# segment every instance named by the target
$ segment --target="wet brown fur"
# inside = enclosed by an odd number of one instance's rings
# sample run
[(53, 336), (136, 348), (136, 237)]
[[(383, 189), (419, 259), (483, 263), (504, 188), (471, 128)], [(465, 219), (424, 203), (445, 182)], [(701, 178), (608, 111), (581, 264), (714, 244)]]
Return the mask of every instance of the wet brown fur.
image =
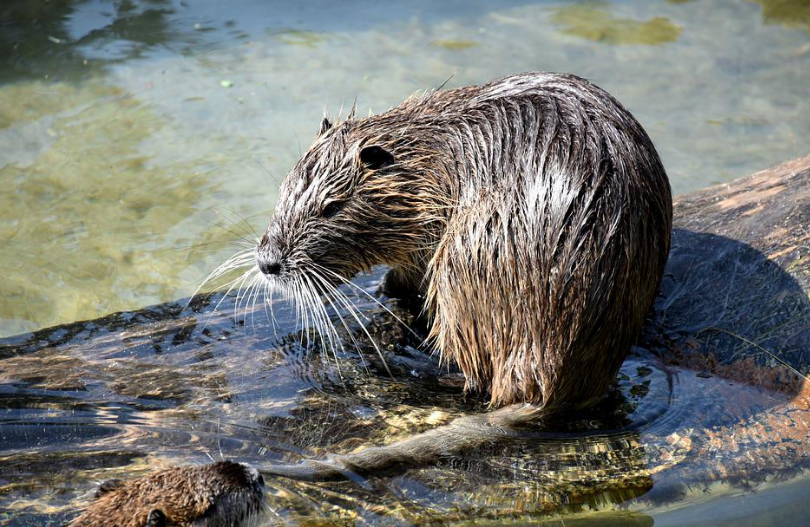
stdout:
[(456, 362), (467, 378), (467, 388), (489, 392), (492, 406), (526, 402), (537, 404), (547, 412), (590, 405), (605, 393), (649, 311), (660, 282), (669, 249), (672, 212), (670, 185), (660, 160), (644, 129), (620, 103), (600, 88), (574, 75), (527, 73), (501, 79), (485, 85), (429, 93), (411, 99), (385, 113), (363, 119), (349, 119), (333, 126), (325, 119), (320, 135), (283, 183), (275, 214), (256, 252), (259, 266), (278, 261), (281, 270), (267, 279), (273, 286), (323, 295), (333, 283), (379, 264), (391, 265), (387, 285), (424, 295), (431, 341), (444, 360)]
[(70, 523), (70, 527), (140, 527), (153, 526), (222, 527), (231, 526), (235, 527), (249, 525), (259, 514), (263, 499), (263, 481), (255, 470), (245, 465), (228, 461), (208, 465), (176, 467), (161, 470), (142, 478), (127, 482), (112, 481), (102, 484), (97, 493), (97, 497), (84, 512)]

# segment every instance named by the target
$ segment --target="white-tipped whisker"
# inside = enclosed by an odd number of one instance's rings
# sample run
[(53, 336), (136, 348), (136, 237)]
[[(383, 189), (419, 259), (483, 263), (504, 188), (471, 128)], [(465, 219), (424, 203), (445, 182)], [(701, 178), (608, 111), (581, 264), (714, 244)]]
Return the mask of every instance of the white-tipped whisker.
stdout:
[(345, 284), (362, 293), (393, 317), (396, 321), (403, 325), (403, 327), (415, 337), (421, 340), (422, 338), (414, 331), (399, 317), (386, 306), (361, 287), (335, 272), (317, 264), (312, 264), (327, 272)]
[(201, 329), (201, 331), (205, 330), (208, 324), (216, 313), (221, 304), (228, 296), (233, 289), (235, 287), (249, 277), (251, 273), (259, 269), (252, 267), (246, 270), (243, 274), (228, 283), (228, 288), (219, 300), (207, 318), (205, 323)]
[[(347, 310), (351, 309), (348, 299), (323, 277), (313, 271), (312, 276), (320, 282), (325, 291), (323, 293), (327, 300), (334, 310), (344, 328), (351, 339), (354, 346), (359, 352), (361, 348), (359, 343), (350, 329), (344, 317), (340, 312), (340, 308), (335, 305), (332, 298), (341, 303)], [(368, 372), (367, 363), (363, 362), (364, 369)], [(341, 349), (344, 349), (341, 342)]]
[(183, 309), (187, 309), (193, 299), (206, 284), (220, 277), (229, 272), (243, 267), (253, 260), (253, 248), (240, 251), (233, 255), (207, 275), (189, 298)]
[[(393, 374), (388, 366), (383, 354), (381, 350), (376, 342), (373, 338), (370, 333), (357, 314), (357, 309), (354, 307), (348, 311), (357, 322), (360, 326), (363, 331), (369, 339), (372, 345), (375, 349), (378, 355), (382, 361), (385, 368), (389, 375), (393, 378)], [(322, 266), (317, 266), (325, 269)]]
[(336, 341), (340, 342), (339, 336), (330, 320), (327, 312), (323, 303), (318, 297), (318, 290), (308, 275), (304, 275), (304, 278), (309, 285), (307, 292), (308, 299), (316, 316), (317, 321), (316, 326), (322, 337), (325, 332), (329, 344), (329, 348), (321, 337), (321, 342), (325, 352), (329, 353), (331, 351), (335, 358), (339, 374), (342, 380), (342, 375), (338, 358)]

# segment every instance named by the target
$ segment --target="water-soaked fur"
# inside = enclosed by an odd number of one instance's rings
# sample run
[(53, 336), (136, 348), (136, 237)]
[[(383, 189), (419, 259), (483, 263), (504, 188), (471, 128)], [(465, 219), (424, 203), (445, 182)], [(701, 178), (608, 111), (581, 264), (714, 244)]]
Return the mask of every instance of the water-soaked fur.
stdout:
[(264, 479), (254, 468), (246, 464), (224, 461), (201, 466), (171, 467), (133, 481), (123, 482), (116, 480), (104, 483), (99, 488), (95, 499), (84, 512), (70, 523), (70, 527), (150, 527), (173, 526), (196, 527), (244, 527), (255, 524), (261, 516), (264, 496)]
[(380, 263), (393, 267), (386, 283), (426, 295), (425, 310), (431, 326), (430, 341), (444, 360), (456, 362), (466, 377), (467, 388), (488, 392), (492, 406), (530, 402), (547, 412), (587, 406), (602, 396), (615, 375), (653, 302), (668, 254), (672, 212), (671, 193), (667, 176), (649, 137), (628, 111), (605, 91), (574, 75), (528, 73), (507, 77), (485, 85), (429, 93), (410, 99), (384, 114), (332, 124), (324, 120), (318, 138), (282, 183), (276, 211), (255, 253), (268, 287), (285, 290), (306, 304), (303, 311), (317, 326), (327, 318), (314, 299), (321, 294), (328, 303), (343, 305), (333, 286)]

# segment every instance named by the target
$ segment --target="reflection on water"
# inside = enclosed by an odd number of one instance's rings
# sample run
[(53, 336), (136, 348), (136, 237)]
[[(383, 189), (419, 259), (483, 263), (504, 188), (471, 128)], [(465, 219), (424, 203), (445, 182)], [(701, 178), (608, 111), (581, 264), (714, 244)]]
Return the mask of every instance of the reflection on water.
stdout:
[(52, 78), (78, 80), (97, 70), (99, 66), (114, 64), (151, 55), (159, 48), (179, 40), (195, 41), (190, 34), (171, 22), (169, 17), (176, 14), (179, 3), (170, 0), (126, 1), (111, 3), (95, 0), (57, 1), (45, 0), (11, 0), (0, 6), (0, 58), (4, 67), (2, 75), (4, 81), (21, 78)]
[(442, 85), (459, 86), (522, 70), (570, 71), (593, 79), (622, 99), (648, 129), (662, 155), (677, 193), (729, 179), (805, 153), (810, 120), (806, 87), (810, 82), (810, 32), (793, 28), (808, 28), (805, 2), (575, 2), (415, 2), (378, 7), (370, 2), (334, 3), (321, 0), (299, 3), (239, 1), (226, 8), (213, 1), (152, 0), (135, 2), (15, 0), (0, 4), (0, 177), (6, 191), (0, 195), (2, 253), (0, 263), (6, 274), (0, 289), (0, 336), (170, 300), (189, 294), (198, 280), (226, 257), (237, 235), (256, 238), (241, 217), (260, 230), (273, 206), (278, 182), (310, 141), (324, 108), (335, 114), (357, 97), (361, 110), (383, 111), (418, 90)]
[[(174, 307), (108, 319), (20, 339), (1, 349), (5, 357), (0, 382), (5, 411), (0, 417), (0, 502), (9, 511), (11, 523), (38, 518), (65, 518), (83, 501), (93, 480), (142, 474), (145, 466), (158, 466), (170, 462), (201, 462), (222, 456), (265, 465), (348, 451), (370, 442), (385, 444), (444, 423), (463, 413), (487, 410), (478, 399), (465, 400), (458, 385), (441, 388), (443, 372), (432, 358), (410, 348), (409, 335), (396, 328), (396, 322), (367, 300), (357, 304), (377, 322), (369, 326), (390, 360), (393, 377), (387, 375), (368, 344), (364, 352), (339, 352), (339, 363), (299, 332), (271, 339), (267, 328), (256, 332), (235, 326), (229, 301), (222, 305), (223, 313), (210, 318), (214, 297), (200, 314)], [(360, 485), (350, 481), (319, 484), (268, 478), (270, 506), (286, 521), (303, 522), (323, 517), (356, 521), (387, 517), (393, 521), (460, 520), (473, 517), (510, 518), (552, 512), (597, 509), (646, 493), (652, 484), (647, 464), (661, 452), (648, 453), (651, 442), (640, 437), (645, 430), (652, 438), (664, 437), (683, 425), (684, 416), (671, 410), (669, 374), (655, 359), (637, 357), (627, 361), (615, 390), (598, 409), (557, 425), (556, 433), (537, 436), (531, 431), (504, 444), (482, 447), (434, 466), (419, 468), (389, 480), (372, 478)], [(294, 327), (294, 315), (279, 306), (275, 314), (280, 328)], [(124, 322), (131, 328), (121, 341), (117, 327)], [(682, 444), (666, 445), (665, 451), (682, 452)], [(363, 335), (358, 326), (351, 325), (357, 339)], [(44, 470), (44, 460), (59, 470)], [(397, 362), (397, 357), (410, 356), (410, 362)], [(415, 363), (422, 368), (415, 378)], [(376, 280), (365, 285), (372, 291)]]

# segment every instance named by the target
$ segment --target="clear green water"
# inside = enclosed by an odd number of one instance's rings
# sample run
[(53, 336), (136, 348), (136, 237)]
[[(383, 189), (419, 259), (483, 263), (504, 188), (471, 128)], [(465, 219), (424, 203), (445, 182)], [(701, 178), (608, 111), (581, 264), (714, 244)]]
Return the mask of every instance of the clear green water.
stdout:
[(441, 85), (460, 86), (523, 70), (569, 71), (592, 79), (619, 97), (636, 115), (656, 142), (677, 194), (738, 177), (810, 151), (810, 6), (806, 1), (618, 2), (410, 2), (384, 6), (374, 2), (265, 2), (257, 0), (173, 2), (4, 0), (0, 8), (0, 263), (0, 336), (188, 296), (202, 277), (233, 250), (233, 223), (244, 217), (260, 231), (273, 207), (277, 183), (310, 141), (325, 108), (334, 114), (357, 98), (360, 109), (383, 111), (416, 91)]
[[(661, 153), (677, 194), (728, 180), (810, 152), (810, 4), (806, 1), (691, 1), (541, 2), (423, 1), (385, 5), (379, 2), (160, 1), (2, 0), (0, 12), (0, 337), (188, 296), (205, 275), (234, 250), (238, 235), (252, 236), (242, 218), (260, 231), (273, 207), (279, 180), (310, 142), (324, 109), (334, 114), (357, 99), (359, 108), (381, 112), (418, 90), (442, 85), (461, 86), (524, 70), (568, 71), (590, 78), (622, 99), (647, 129)], [(669, 525), (695, 523), (699, 520), (667, 510), (659, 517)], [(796, 511), (810, 492), (791, 489), (792, 505)]]

